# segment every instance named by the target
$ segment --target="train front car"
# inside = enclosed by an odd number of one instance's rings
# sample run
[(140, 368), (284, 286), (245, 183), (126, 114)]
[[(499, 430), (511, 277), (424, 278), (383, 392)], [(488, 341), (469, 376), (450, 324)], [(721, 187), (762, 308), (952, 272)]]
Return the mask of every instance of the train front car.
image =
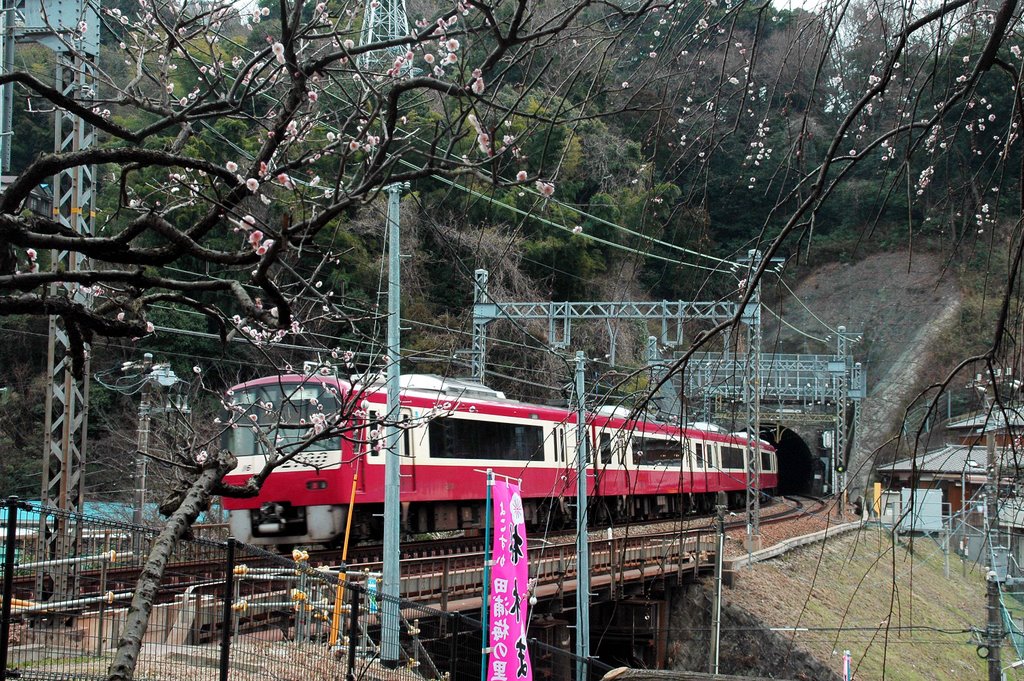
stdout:
[(249, 498), (223, 498), (223, 507), (228, 510), (231, 533), (237, 540), (259, 545), (332, 544), (343, 534), (356, 459), (352, 437), (335, 436), (309, 443), (310, 436), (325, 426), (332, 432), (350, 431), (337, 415), (350, 413), (348, 384), (331, 376), (308, 376), (290, 375), (255, 380), (236, 387), (226, 397), (228, 407), (222, 445), (238, 458), (238, 467), (224, 478), (227, 484), (242, 485), (271, 461), (285, 459), (266, 480), (257, 496)]

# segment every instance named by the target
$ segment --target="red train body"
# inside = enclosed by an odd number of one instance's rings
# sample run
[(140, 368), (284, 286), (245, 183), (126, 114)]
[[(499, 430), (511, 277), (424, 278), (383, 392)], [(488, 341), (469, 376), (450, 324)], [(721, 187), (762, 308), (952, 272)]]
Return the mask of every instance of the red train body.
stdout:
[[(432, 376), (403, 376), (401, 395), (401, 501), (403, 530), (413, 533), (482, 527), (486, 469), (521, 480), (527, 522), (554, 526), (571, 521), (573, 514), (567, 502), (576, 496), (576, 417), (571, 410), (516, 402), (478, 384)], [(230, 394), (232, 427), (227, 430), (224, 445), (236, 454), (240, 464), (225, 482), (240, 483), (264, 467), (269, 437), (284, 449), (307, 437), (311, 428), (342, 405), (359, 401), (358, 412), (340, 427), (349, 429), (345, 436), (321, 441), (273, 471), (255, 498), (223, 500), (234, 537), (253, 544), (336, 544), (343, 536), (354, 477), (357, 482), (352, 530), (357, 538), (380, 537), (384, 492), (384, 452), (380, 448), (379, 418), (386, 409), (383, 383), (363, 388), (334, 377), (289, 375), (256, 380), (236, 387)], [(682, 513), (710, 510), (719, 491), (728, 493), (732, 505), (742, 505), (746, 487), (744, 466), (746, 437), (713, 429), (683, 428), (665, 423), (625, 418), (625, 411), (587, 414), (587, 429), (591, 451), (588, 481), (592, 517), (597, 521), (636, 518), (674, 517)], [(761, 488), (768, 493), (777, 486), (776, 450), (761, 441)]]

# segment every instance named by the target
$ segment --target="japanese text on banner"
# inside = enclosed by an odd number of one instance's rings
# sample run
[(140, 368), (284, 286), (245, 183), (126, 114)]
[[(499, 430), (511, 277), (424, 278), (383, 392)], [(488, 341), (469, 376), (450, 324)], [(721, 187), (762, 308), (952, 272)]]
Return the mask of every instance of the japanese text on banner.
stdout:
[(529, 578), (523, 505), (519, 486), (506, 480), (493, 482), (494, 537), (492, 555), (489, 638), (491, 651), (488, 660), (487, 681), (532, 681), (532, 669), (527, 648)]

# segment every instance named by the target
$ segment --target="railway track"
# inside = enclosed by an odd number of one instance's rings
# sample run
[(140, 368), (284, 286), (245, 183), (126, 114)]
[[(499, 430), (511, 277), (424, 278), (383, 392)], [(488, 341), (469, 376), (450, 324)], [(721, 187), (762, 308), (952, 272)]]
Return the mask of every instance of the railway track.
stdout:
[[(403, 573), (414, 577), (452, 568), (483, 564), (484, 540), (482, 536), (468, 537), (437, 537), (402, 544), (402, 559), (406, 566)], [(699, 546), (702, 537), (709, 537), (713, 532), (713, 516), (696, 516), (679, 520), (657, 520), (590, 531), (592, 541), (609, 530), (612, 538), (663, 542), (670, 538), (696, 537)], [(222, 550), (211, 543), (209, 548), (220, 554), (169, 564), (157, 602), (168, 602), (196, 585), (207, 585), (214, 589), (223, 580), (225, 564)], [(129, 591), (133, 589), (140, 573), (140, 566), (136, 562), (121, 565), (114, 564), (102, 569), (82, 570), (79, 575), (82, 597), (108, 592)], [(351, 570), (379, 571), (383, 558), (383, 549), (380, 544), (351, 547), (347, 562)], [(762, 525), (784, 522), (789, 518), (818, 510), (810, 510), (802, 499), (790, 499), (791, 503), (766, 506), (760, 520)], [(319, 549), (308, 551), (308, 564), (325, 567), (341, 565), (341, 551), (337, 549)], [(575, 546), (575, 530), (563, 530), (543, 536), (545, 552), (555, 547)], [(281, 557), (245, 555), (238, 558), (237, 563), (255, 567), (278, 567), (286, 571), (289, 565), (281, 562)], [(15, 593), (18, 598), (34, 599), (35, 575), (17, 575), (15, 579)], [(745, 518), (740, 517), (726, 523), (726, 530), (746, 527)], [(812, 500), (817, 507), (824, 508), (824, 502)]]

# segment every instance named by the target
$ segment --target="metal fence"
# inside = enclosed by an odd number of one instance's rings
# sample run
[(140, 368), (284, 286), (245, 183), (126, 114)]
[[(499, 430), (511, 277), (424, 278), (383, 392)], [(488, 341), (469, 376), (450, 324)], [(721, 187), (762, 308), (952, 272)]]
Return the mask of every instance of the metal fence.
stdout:
[[(400, 599), (400, 660), (385, 666), (380, 659), (382, 596), (379, 592), (380, 575), (323, 564), (297, 549), (289, 557), (237, 542), (188, 537), (177, 544), (156, 594), (135, 673), (135, 679), (210, 681), (273, 679), (446, 679), (457, 681), (481, 678), (483, 639), (479, 619)], [(0, 627), (0, 679), (103, 679), (117, 649), (136, 583), (160, 529), (63, 512), (10, 499), (0, 501), (0, 530), (3, 534), (3, 597)], [(565, 650), (570, 633), (566, 622), (537, 621), (531, 624), (530, 651), (536, 678), (566, 681), (575, 677), (577, 658)], [(610, 668), (588, 659), (586, 674), (595, 679)], [(47, 545), (74, 547), (73, 555), (44, 555)], [(63, 544), (45, 540), (56, 530), (68, 535)]]

